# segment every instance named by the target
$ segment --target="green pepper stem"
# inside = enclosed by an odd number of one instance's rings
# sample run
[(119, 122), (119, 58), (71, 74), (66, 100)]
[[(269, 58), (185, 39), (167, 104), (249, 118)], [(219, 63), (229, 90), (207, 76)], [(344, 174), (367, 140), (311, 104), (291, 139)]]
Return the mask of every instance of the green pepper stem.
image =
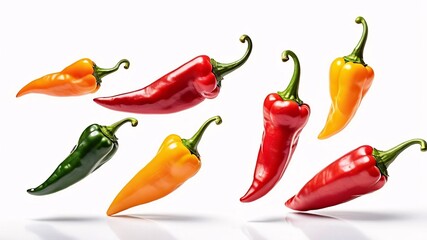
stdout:
[(374, 149), (373, 155), (375, 158), (377, 162), (377, 164), (383, 175), (388, 176), (387, 171), (387, 169), (391, 163), (395, 160), (400, 153), (410, 146), (415, 144), (419, 144), (420, 146), (420, 150), (424, 152), (425, 151), (427, 151), (427, 143), (425, 140), (421, 139), (411, 139), (392, 148), (386, 151), (382, 151), (380, 150)]
[(363, 27), (363, 30), (361, 38), (351, 54), (344, 57), (345, 61), (363, 64), (365, 67), (366, 65), (363, 59), (363, 53), (365, 45), (367, 40), (368, 34), (368, 26), (364, 18), (360, 16), (355, 19), (355, 22), (358, 24), (362, 23)]
[(293, 100), (299, 104), (299, 105), (303, 105), (303, 101), (299, 98), (298, 93), (300, 78), (300, 63), (297, 56), (296, 55), (293, 51), (289, 50), (285, 50), (282, 54), (282, 60), (283, 62), (287, 62), (289, 60), (289, 56), (291, 56), (294, 62), (294, 71), (290, 82), (287, 87), (284, 91), (279, 91), (278, 93), (282, 98), (284, 100)]
[(245, 41), (249, 44), (248, 45), (247, 49), (243, 57), (236, 61), (231, 63), (220, 63), (218, 62), (212, 58), (211, 61), (212, 67), (212, 71), (216, 77), (218, 86), (221, 86), (221, 80), (223, 80), (223, 77), (228, 74), (235, 70), (241, 66), (246, 62), (250, 55), (252, 50), (252, 42), (251, 38), (247, 35), (241, 35), (240, 40), (243, 44)]
[(222, 123), (222, 120), (220, 116), (214, 116), (206, 121), (193, 136), (189, 139), (182, 139), (182, 143), (189, 149), (191, 153), (195, 155), (199, 158), (200, 158), (200, 154), (198, 152), (197, 147), (203, 135), (203, 134), (209, 125), (214, 121), (218, 125)]
[(124, 124), (128, 122), (131, 122), (131, 125), (134, 127), (138, 125), (138, 120), (134, 118), (128, 117), (130, 118), (125, 118), (109, 126), (101, 126), (101, 131), (108, 137), (113, 141), (117, 141), (118, 139), (115, 135), (116, 131)]
[(95, 63), (93, 67), (94, 71), (93, 75), (96, 77), (97, 81), (98, 85), (99, 84), (101, 83), (101, 79), (107, 75), (116, 71), (117, 71), (120, 66), (124, 63), (124, 68), (127, 69), (129, 68), (130, 63), (127, 59), (123, 59), (119, 61), (114, 67), (105, 69), (106, 68), (102, 68), (98, 67)]

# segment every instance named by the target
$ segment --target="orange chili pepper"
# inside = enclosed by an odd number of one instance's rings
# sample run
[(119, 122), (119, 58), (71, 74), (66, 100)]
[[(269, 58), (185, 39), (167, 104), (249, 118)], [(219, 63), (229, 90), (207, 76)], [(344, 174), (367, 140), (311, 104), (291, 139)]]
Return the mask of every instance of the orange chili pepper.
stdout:
[(330, 79), (330, 95), (332, 102), (325, 126), (318, 136), (319, 139), (325, 139), (336, 134), (345, 128), (353, 118), (363, 98), (371, 86), (374, 76), (374, 72), (372, 68), (365, 63), (363, 59), (363, 52), (368, 34), (368, 27), (364, 17), (357, 17), (355, 22), (363, 25), (363, 31), (362, 36), (358, 44), (350, 55), (343, 57), (339, 57), (332, 62), (329, 75)]
[(163, 197), (174, 191), (186, 181), (197, 173), (201, 167), (200, 156), (197, 150), (197, 146), (204, 132), (210, 123), (215, 121), (217, 125), (221, 124), (222, 120), (220, 116), (216, 116), (207, 120), (194, 135), (191, 139), (182, 139), (177, 135), (171, 134), (164, 140), (155, 157), (128, 182), (118, 194), (113, 201), (107, 211), (108, 216), (118, 213), (132, 207), (154, 201)]
[(96, 92), (99, 88), (101, 84), (101, 78), (117, 70), (123, 62), (125, 64), (124, 69), (129, 69), (129, 61), (125, 59), (120, 60), (115, 67), (108, 69), (99, 68), (93, 61), (87, 58), (83, 58), (68, 66), (60, 72), (49, 74), (32, 81), (26, 85), (17, 93), (16, 98), (29, 93), (37, 93), (55, 96), (77, 96)]

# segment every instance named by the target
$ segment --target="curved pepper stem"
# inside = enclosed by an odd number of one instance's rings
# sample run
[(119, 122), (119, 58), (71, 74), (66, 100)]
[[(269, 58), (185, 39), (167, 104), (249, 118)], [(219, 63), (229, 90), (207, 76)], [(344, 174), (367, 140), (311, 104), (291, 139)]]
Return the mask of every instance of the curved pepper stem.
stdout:
[(101, 83), (101, 79), (107, 75), (116, 71), (117, 71), (120, 66), (124, 63), (124, 68), (127, 69), (129, 68), (130, 62), (126, 59), (121, 59), (113, 68), (109, 68), (107, 69), (98, 67), (95, 63), (93, 67), (94, 71), (93, 75), (96, 77), (98, 85), (99, 84)]
[(289, 50), (285, 50), (282, 54), (282, 60), (283, 62), (287, 62), (289, 60), (289, 56), (291, 56), (294, 62), (294, 70), (293, 75), (289, 84), (285, 90), (277, 93), (282, 97), (283, 100), (293, 100), (299, 104), (299, 105), (303, 105), (303, 101), (299, 98), (298, 93), (300, 77), (300, 63), (296, 55), (293, 51)]
[(247, 49), (243, 57), (236, 61), (231, 63), (220, 63), (213, 59), (213, 58), (210, 60), (212, 65), (212, 71), (216, 77), (218, 86), (221, 86), (221, 81), (225, 75), (227, 75), (241, 66), (246, 62), (250, 55), (252, 50), (252, 42), (251, 38), (247, 35), (241, 35), (240, 40), (243, 44), (245, 41), (249, 44), (248, 45)]
[(197, 147), (201, 139), (203, 134), (209, 125), (214, 121), (218, 125), (222, 123), (222, 120), (220, 116), (214, 116), (206, 121), (194, 135), (189, 139), (182, 139), (182, 143), (189, 149), (191, 153), (195, 155), (199, 158), (200, 158), (200, 154), (198, 152)]
[(138, 125), (138, 120), (134, 118), (125, 118), (109, 126), (101, 126), (101, 131), (109, 138), (113, 141), (117, 141), (118, 139), (115, 135), (116, 131), (124, 124), (128, 122), (131, 122), (131, 125), (134, 127)]
[(350, 62), (358, 63), (363, 64), (365, 67), (366, 65), (363, 59), (363, 53), (365, 45), (367, 40), (368, 32), (368, 26), (364, 18), (360, 16), (355, 19), (355, 22), (358, 24), (362, 23), (363, 27), (363, 30), (361, 38), (351, 54), (344, 57), (345, 61)]
[(427, 143), (425, 140), (421, 139), (412, 139), (398, 145), (386, 151), (382, 151), (375, 149), (374, 148), (373, 155), (377, 161), (377, 165), (383, 175), (388, 176), (387, 169), (389, 166), (396, 158), (400, 153), (410, 146), (415, 144), (419, 144), (420, 146), (420, 150), (424, 152), (425, 151), (427, 151)]

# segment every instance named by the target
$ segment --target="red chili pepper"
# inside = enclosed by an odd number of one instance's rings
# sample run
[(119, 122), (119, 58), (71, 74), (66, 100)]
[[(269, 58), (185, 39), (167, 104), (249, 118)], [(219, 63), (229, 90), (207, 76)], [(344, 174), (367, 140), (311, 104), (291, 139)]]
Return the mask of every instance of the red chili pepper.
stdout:
[(294, 70), (292, 78), (287, 88), (281, 92), (269, 94), (264, 101), (264, 131), (262, 137), (262, 142), (259, 150), (252, 184), (246, 194), (239, 200), (242, 202), (250, 202), (259, 199), (270, 191), (282, 177), (291, 159), (297, 145), (300, 133), (308, 121), (310, 113), (310, 109), (308, 105), (303, 103), (298, 96), (298, 92), (300, 75), (300, 65), (297, 57), (291, 50), (285, 50), (282, 55), (282, 59), (285, 63), (289, 59), (288, 54), (294, 59)]
[(288, 200), (285, 204), (288, 207), (295, 210), (304, 211), (319, 209), (337, 205), (349, 201), (366, 194), (376, 191), (384, 186), (388, 178), (387, 168), (403, 150), (414, 144), (419, 144), (421, 147), (421, 151), (427, 151), (426, 141), (422, 139), (412, 139), (401, 144), (387, 151), (381, 151), (366, 145), (360, 147), (346, 154), (326, 167), (318, 173), (308, 182), (303, 187), (297, 194)]
[(252, 49), (252, 42), (248, 35), (244, 35), (239, 39), (242, 43), (248, 41), (248, 47), (244, 56), (240, 59), (234, 62), (226, 64), (217, 62), (205, 55), (199, 56), (193, 59), (145, 87), (141, 89), (113, 96), (107, 97), (95, 98), (94, 101), (102, 106), (113, 110), (126, 112), (146, 114), (161, 114), (177, 112), (190, 108), (202, 102), (205, 98), (212, 99), (216, 97), (219, 93), (223, 77), (243, 65), (249, 57)]

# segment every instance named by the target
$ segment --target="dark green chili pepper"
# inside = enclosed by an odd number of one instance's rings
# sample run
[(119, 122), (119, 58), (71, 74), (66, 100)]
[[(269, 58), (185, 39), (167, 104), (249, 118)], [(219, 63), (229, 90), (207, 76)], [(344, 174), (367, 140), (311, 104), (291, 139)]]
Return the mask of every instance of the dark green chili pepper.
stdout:
[(93, 124), (87, 127), (80, 136), (77, 145), (76, 144), (68, 157), (59, 165), (48, 179), (36, 188), (27, 189), (27, 192), (34, 195), (44, 195), (54, 193), (70, 186), (81, 180), (96, 170), (113, 157), (118, 148), (118, 139), (115, 135), (115, 133), (120, 126), (127, 122), (131, 122), (132, 126), (136, 126), (138, 123), (137, 119), (131, 118), (125, 118), (109, 126), (102, 126), (98, 124)]

